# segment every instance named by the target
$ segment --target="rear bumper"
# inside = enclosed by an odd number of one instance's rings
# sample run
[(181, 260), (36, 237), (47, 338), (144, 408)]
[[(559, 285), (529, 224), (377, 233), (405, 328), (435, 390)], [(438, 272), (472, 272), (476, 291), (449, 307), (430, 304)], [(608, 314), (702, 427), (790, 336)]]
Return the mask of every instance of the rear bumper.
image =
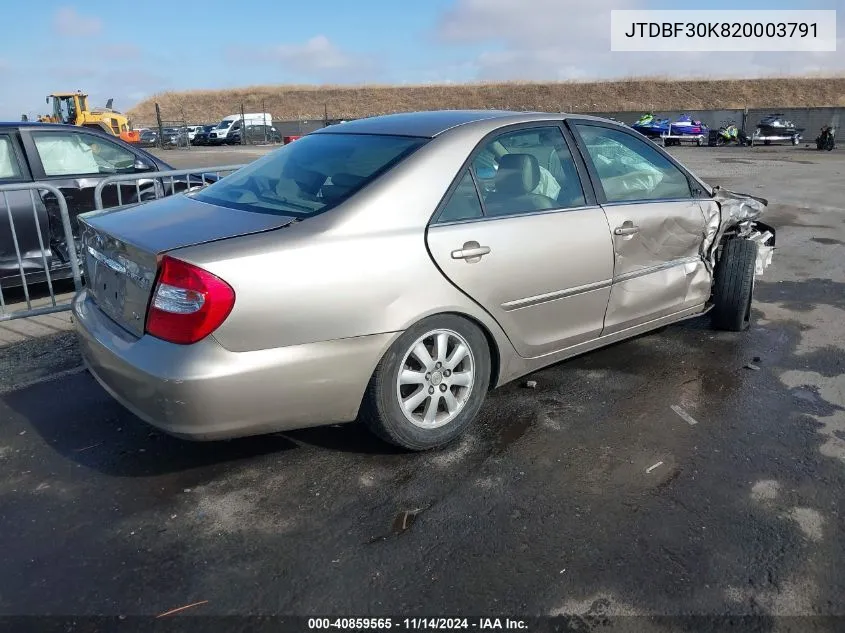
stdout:
[(193, 440), (223, 439), (349, 421), (355, 418), (368, 382), (379, 360), (398, 334), (382, 334), (250, 352), (232, 352), (222, 347), (212, 336), (192, 345), (174, 345), (149, 336), (137, 338), (124, 331), (100, 311), (83, 290), (73, 300), (73, 314), (85, 364), (103, 388), (120, 403), (144, 421), (171, 434)]

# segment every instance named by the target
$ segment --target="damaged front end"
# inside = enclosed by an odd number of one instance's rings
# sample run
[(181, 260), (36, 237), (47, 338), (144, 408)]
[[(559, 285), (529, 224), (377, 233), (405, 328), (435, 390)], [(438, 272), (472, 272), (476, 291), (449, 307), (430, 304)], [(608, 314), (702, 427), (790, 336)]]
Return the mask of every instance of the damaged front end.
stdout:
[(761, 275), (771, 262), (776, 240), (776, 230), (758, 219), (765, 211), (769, 201), (763, 198), (734, 192), (715, 186), (713, 190), (712, 199), (716, 204), (715, 212), (708, 219), (707, 235), (703, 243), (702, 256), (712, 275), (715, 268), (725, 239), (744, 239), (757, 242), (757, 253), (755, 275)]

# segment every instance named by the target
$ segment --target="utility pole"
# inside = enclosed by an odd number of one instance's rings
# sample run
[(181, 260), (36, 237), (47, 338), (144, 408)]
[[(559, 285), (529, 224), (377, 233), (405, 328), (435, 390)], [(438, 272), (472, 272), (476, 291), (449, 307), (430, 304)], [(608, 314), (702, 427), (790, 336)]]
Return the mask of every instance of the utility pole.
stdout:
[(241, 145), (246, 145), (247, 138), (246, 133), (245, 117), (243, 104), (241, 104)]
[(264, 143), (266, 146), (267, 142), (267, 131), (266, 110), (266, 106), (265, 101), (266, 100), (262, 99), (262, 117), (263, 121), (264, 139)]
[(159, 103), (157, 101), (155, 104), (156, 117), (158, 129), (158, 133), (157, 142), (159, 148), (162, 148), (163, 128)]

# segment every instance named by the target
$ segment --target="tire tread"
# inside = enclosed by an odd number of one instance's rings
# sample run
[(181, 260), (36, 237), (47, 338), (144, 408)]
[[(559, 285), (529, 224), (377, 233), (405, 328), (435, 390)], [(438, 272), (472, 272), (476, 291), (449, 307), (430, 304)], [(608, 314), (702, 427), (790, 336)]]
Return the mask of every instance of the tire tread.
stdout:
[(744, 331), (749, 325), (746, 315), (753, 290), (757, 251), (757, 243), (742, 239), (730, 239), (725, 243), (723, 253), (717, 266), (714, 293), (714, 305), (711, 315), (713, 325), (718, 329), (733, 331)]

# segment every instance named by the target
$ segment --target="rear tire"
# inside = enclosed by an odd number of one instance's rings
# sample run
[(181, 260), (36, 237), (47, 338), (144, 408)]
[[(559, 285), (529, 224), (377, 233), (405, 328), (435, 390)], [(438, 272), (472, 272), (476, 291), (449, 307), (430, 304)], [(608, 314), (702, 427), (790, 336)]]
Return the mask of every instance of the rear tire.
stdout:
[(363, 401), (359, 418), (375, 434), (389, 443), (415, 451), (427, 450), (445, 445), (460, 436), (477, 416), (488, 390), (491, 370), (490, 348), (482, 331), (470, 321), (455, 315), (442, 314), (426, 318), (406, 330), (393, 344), (379, 363), (370, 381)]
[(713, 328), (730, 331), (745, 331), (750, 325), (752, 298), (754, 285), (757, 250), (756, 242), (740, 239), (730, 239), (724, 245), (723, 252), (715, 271), (714, 298), (714, 306), (711, 313)]

